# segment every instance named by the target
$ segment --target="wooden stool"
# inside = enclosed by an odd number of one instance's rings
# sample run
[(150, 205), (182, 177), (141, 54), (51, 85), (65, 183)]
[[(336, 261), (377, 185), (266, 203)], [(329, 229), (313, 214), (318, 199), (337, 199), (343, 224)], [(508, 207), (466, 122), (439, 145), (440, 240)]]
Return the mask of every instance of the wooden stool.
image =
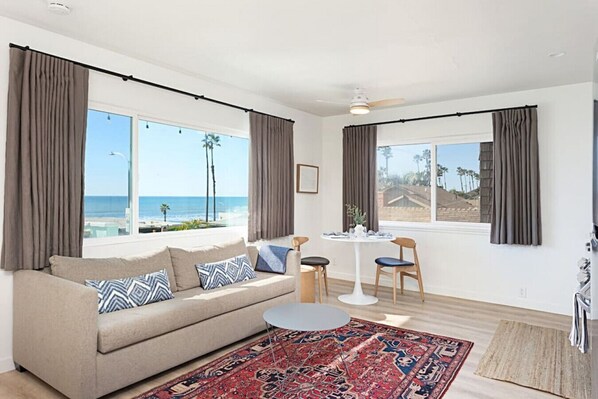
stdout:
[[(307, 257), (301, 258), (301, 265), (309, 266), (313, 268), (318, 274), (319, 298), (319, 302), (322, 303), (322, 293), (323, 291), (322, 282), (325, 286), (326, 295), (328, 296), (328, 292), (327, 273), (326, 266), (330, 263), (328, 259), (318, 256), (311, 256)], [(301, 245), (309, 241), (308, 237), (297, 236), (292, 238), (292, 245), (294, 250), (299, 252)]]
[(315, 303), (315, 271), (312, 267), (301, 266), (301, 303)]

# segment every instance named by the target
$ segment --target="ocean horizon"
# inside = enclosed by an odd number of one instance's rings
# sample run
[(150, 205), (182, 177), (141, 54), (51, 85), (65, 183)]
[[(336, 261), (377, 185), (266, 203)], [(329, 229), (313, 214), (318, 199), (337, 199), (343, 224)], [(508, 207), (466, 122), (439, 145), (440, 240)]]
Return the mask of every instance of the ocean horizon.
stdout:
[[(206, 213), (206, 198), (191, 196), (139, 196), (139, 221), (162, 221), (164, 217), (160, 210), (161, 204), (165, 203), (169, 205), (170, 209), (167, 213), (167, 222), (181, 222), (193, 219), (205, 219)], [(85, 219), (126, 218), (127, 196), (84, 196), (84, 211)], [(219, 220), (221, 215), (227, 215), (233, 214), (244, 215), (248, 214), (248, 197), (238, 197), (216, 196), (216, 220)], [(208, 218), (214, 221), (213, 208), (213, 200), (211, 196), (209, 204)]]

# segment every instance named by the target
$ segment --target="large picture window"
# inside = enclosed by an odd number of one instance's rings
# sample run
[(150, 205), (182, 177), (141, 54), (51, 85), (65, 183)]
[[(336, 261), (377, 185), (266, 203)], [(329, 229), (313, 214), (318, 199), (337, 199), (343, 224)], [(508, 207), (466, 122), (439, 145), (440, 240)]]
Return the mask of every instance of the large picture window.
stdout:
[[(489, 223), (492, 197), (492, 142), (469, 142), (468, 143), (446, 144), (437, 143), (382, 146), (378, 147), (378, 195), (379, 217), (381, 221), (414, 222), (442, 222)], [(432, 165), (436, 165), (433, 171)]]
[(379, 219), (389, 221), (431, 222), (431, 148), (429, 144), (383, 146), (378, 148), (378, 195)]
[(248, 209), (248, 139), (189, 129), (181, 128), (176, 126), (140, 120), (139, 125), (139, 233), (188, 230), (229, 226), (247, 225)]
[(131, 189), (130, 172), (132, 121), (132, 117), (93, 110), (88, 110), (88, 115), (85, 157), (84, 238), (91, 238), (127, 235), (131, 233)]
[[(486, 165), (485, 173), (481, 173), (481, 150), (485, 146), (489, 146), (490, 156), (492, 152), (491, 143), (467, 143), (463, 144), (436, 145), (437, 171), (436, 212), (436, 221), (483, 223), (488, 223), (490, 214), (491, 172)], [(485, 186), (486, 190), (482, 191), (482, 186)]]
[(122, 115), (89, 109), (88, 120), (85, 167), (85, 188), (84, 207), (85, 221), (84, 238), (112, 237), (125, 235), (202, 229), (246, 225), (248, 217), (248, 162), (249, 140), (245, 138), (177, 126), (138, 118), (134, 115)]

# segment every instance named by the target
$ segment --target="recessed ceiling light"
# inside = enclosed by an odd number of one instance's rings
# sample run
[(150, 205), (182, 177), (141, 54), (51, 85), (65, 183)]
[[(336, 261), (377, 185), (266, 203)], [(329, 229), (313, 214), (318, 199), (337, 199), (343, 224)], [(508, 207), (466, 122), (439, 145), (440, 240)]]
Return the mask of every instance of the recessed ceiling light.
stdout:
[(59, 15), (69, 15), (71, 11), (70, 7), (65, 0), (57, 0), (59, 1), (52, 0), (48, 0), (48, 9), (51, 13)]
[(559, 58), (564, 56), (565, 54), (566, 56), (566, 52), (562, 51), (560, 52), (555, 52), (548, 54), (549, 57), (554, 58)]

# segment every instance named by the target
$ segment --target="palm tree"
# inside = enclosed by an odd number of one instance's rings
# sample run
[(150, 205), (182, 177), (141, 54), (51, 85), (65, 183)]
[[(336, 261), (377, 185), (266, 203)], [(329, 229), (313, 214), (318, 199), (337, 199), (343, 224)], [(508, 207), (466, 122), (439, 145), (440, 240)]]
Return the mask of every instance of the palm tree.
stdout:
[(381, 154), (385, 159), (385, 173), (387, 179), (388, 177), (388, 167), (389, 159), (393, 157), (392, 151), (390, 147), (391, 146), (384, 146), (379, 148), (380, 152), (381, 150)]
[(468, 171), (467, 169), (463, 169), (464, 183), (465, 191), (463, 192), (467, 193), (469, 191), (468, 180)]
[(215, 178), (214, 155), (214, 147), (220, 147), (220, 136), (213, 133), (208, 134), (208, 139), (210, 144), (209, 148), (211, 157), (211, 170), (213, 186), (212, 194), (213, 196), (213, 220), (216, 221), (216, 182)]
[(424, 172), (422, 180), (422, 184), (427, 186), (431, 185), (431, 150), (427, 149), (426, 149), (422, 151), (422, 159), (424, 162)]
[(167, 214), (167, 213), (170, 209), (169, 205), (166, 203), (162, 203), (160, 206), (160, 211), (164, 216), (164, 222), (166, 222)]
[[(449, 169), (441, 164), (437, 164), (437, 170), (438, 186), (442, 187), (446, 190), (447, 189), (446, 180), (446, 174), (448, 173)], [(441, 176), (444, 183), (442, 186), (441, 182)]]
[(443, 174), (443, 178), (445, 191), (447, 189), (446, 176), (449, 172), (449, 171), (448, 167), (444, 167)]
[(209, 212), (209, 178), (210, 174), (209, 163), (209, 152), (211, 144), (210, 140), (208, 139), (208, 135), (204, 133), (204, 139), (202, 139), (202, 143), (203, 143), (202, 147), (205, 148), (206, 162), (206, 206), (205, 221), (208, 222)]
[(462, 193), (466, 192), (464, 190), (463, 180), (463, 176), (465, 175), (465, 170), (461, 167), (457, 167), (456, 171), (460, 179), (461, 191)]
[(421, 162), (423, 159), (421, 155), (417, 154), (413, 157), (414, 162), (416, 162), (417, 166), (417, 171), (418, 175), (420, 173), (419, 162)]
[(474, 179), (475, 179), (477, 184), (477, 188), (479, 188), (480, 184), (479, 186), (480, 177), (479, 173), (475, 172), (473, 174)]
[(473, 191), (475, 187), (474, 180), (474, 173), (476, 173), (472, 170), (468, 170), (468, 175), (470, 179), (470, 183), (471, 185), (470, 191)]

